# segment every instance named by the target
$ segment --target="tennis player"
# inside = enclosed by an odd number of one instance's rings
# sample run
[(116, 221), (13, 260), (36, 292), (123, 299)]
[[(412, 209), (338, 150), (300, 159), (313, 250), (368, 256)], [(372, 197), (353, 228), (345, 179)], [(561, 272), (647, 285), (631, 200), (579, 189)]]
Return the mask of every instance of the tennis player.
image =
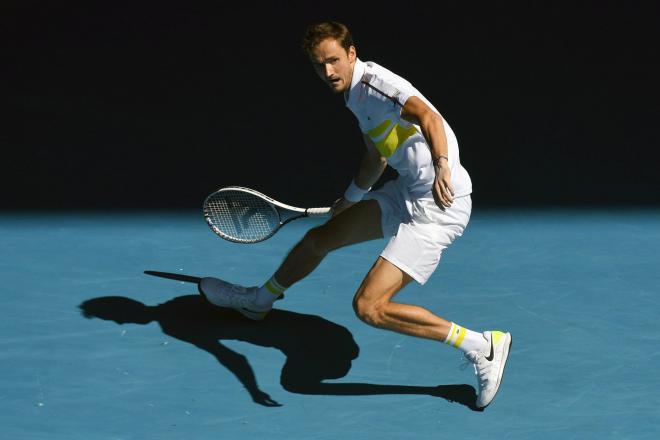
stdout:
[[(354, 310), (359, 318), (369, 325), (409, 335), (443, 342), (464, 352), (465, 357), (474, 364), (478, 385), (477, 406), (483, 408), (490, 404), (500, 386), (512, 339), (509, 333), (498, 331), (477, 332), (442, 318), (421, 307), (393, 301), (393, 297), (412, 280), (424, 285), (437, 267), (444, 249), (463, 233), (470, 219), (472, 186), (469, 175), (460, 163), (458, 143), (451, 128), (432, 104), (406, 80), (374, 62), (364, 62), (359, 59), (349, 30), (342, 23), (326, 22), (307, 27), (303, 40), (303, 46), (318, 76), (334, 93), (343, 95), (346, 105), (357, 118), (366, 148), (358, 170), (343, 196), (335, 202), (332, 218), (321, 226), (311, 229), (291, 251), (277, 271), (263, 286), (246, 288), (214, 278), (204, 278), (200, 283), (200, 290), (213, 305), (234, 308), (250, 319), (263, 319), (271, 309), (273, 303), (288, 288), (314, 270), (329, 252), (342, 247), (383, 237), (392, 237), (358, 288), (353, 301)], [(369, 191), (388, 165), (398, 171), (398, 178), (375, 191)]]

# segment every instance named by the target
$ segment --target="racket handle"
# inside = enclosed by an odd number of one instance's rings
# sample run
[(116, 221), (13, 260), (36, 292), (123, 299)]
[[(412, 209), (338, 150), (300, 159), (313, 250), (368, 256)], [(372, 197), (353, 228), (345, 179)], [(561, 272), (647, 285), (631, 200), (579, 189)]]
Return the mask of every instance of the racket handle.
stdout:
[(320, 208), (307, 208), (305, 211), (307, 216), (313, 217), (316, 216), (328, 216), (331, 214), (332, 208), (328, 207), (324, 207)]

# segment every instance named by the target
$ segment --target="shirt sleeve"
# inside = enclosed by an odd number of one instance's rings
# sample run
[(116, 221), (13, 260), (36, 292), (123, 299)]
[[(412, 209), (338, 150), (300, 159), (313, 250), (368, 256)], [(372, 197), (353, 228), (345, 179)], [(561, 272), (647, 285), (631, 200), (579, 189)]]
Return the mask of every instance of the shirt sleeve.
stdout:
[(398, 106), (403, 107), (410, 96), (417, 95), (419, 94), (411, 84), (399, 77), (394, 76), (390, 77), (382, 77), (378, 75), (370, 73), (366, 73), (362, 78), (362, 82), (366, 84), (371, 88), (393, 102)]

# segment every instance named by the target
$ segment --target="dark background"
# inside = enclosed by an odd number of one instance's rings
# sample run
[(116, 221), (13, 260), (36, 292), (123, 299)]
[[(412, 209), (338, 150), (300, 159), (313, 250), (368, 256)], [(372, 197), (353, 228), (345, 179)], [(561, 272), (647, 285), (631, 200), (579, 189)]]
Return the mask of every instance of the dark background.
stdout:
[(352, 29), (361, 60), (374, 60), (411, 81), (442, 112), (458, 136), (463, 164), (472, 176), (476, 206), (599, 205), (657, 205), (660, 201), (658, 114), (658, 8), (653, 2), (522, 2), (506, 5), (459, 1), (413, 2), (272, 2), (265, 5), (251, 2), (219, 3), (73, 3), (21, 1), (0, 5), (2, 25), (2, 127), (1, 131), (3, 209), (78, 208), (198, 208), (208, 192), (229, 184), (253, 187), (283, 201), (304, 206), (329, 204), (346, 189), (363, 151), (357, 123), (339, 96), (333, 96), (316, 76), (298, 45), (305, 25), (328, 18), (344, 22)]

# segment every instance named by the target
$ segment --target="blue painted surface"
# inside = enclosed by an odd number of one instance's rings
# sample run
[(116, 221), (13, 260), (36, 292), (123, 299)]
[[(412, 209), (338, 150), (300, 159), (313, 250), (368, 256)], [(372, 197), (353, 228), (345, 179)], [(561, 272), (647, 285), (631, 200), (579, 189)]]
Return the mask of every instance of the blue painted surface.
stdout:
[[(501, 393), (484, 413), (445, 398), (461, 398), (473, 383), (472, 369), (460, 370), (460, 353), (441, 344), (369, 328), (353, 316), (351, 296), (385, 243), (381, 240), (338, 251), (327, 258), (316, 272), (289, 290), (269, 320), (259, 323), (249, 322), (231, 311), (203, 312), (193, 284), (143, 275), (146, 269), (197, 276), (213, 275), (242, 284), (260, 284), (276, 269), (283, 256), (313, 222), (293, 222), (268, 242), (247, 246), (228, 243), (212, 235), (198, 213), (6, 214), (0, 215), (0, 276), (2, 280), (0, 334), (0, 438), (17, 439), (267, 438), (271, 439), (404, 438), (511, 438), (656, 438), (660, 433), (660, 379), (656, 371), (660, 355), (660, 296), (660, 211), (620, 210), (585, 210), (477, 211), (465, 235), (446, 252), (440, 266), (426, 286), (412, 285), (397, 296), (400, 301), (418, 304), (474, 330), (502, 328), (513, 333), (514, 343)], [(77, 307), (86, 300), (111, 296), (129, 298), (149, 306), (166, 305), (148, 310), (159, 322), (118, 324), (110, 319), (85, 319)], [(96, 300), (106, 314), (128, 310), (120, 300)]]

